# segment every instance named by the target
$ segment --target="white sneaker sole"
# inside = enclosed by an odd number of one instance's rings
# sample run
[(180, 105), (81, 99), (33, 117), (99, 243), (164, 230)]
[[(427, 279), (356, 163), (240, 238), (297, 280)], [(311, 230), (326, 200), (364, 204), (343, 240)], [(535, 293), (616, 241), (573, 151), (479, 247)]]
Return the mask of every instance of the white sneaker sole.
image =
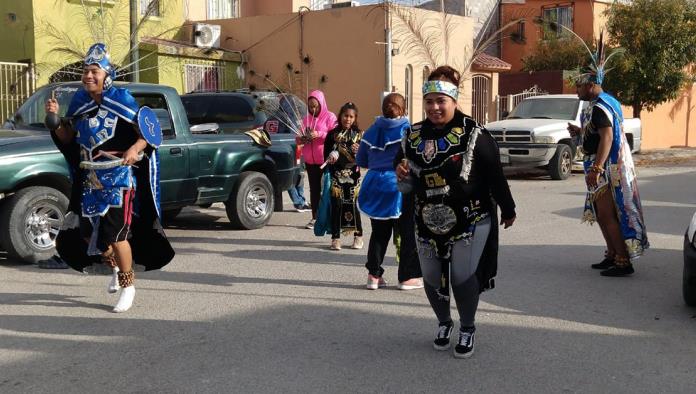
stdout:
[(474, 349), (472, 349), (472, 351), (467, 353), (461, 354), (463, 353), (457, 353), (455, 350), (453, 353), (454, 357), (459, 359), (463, 359), (472, 357), (474, 353)]
[(412, 290), (421, 289), (425, 287), (422, 285), (405, 285), (399, 284), (398, 287), (399, 290)]
[(443, 346), (439, 346), (434, 343), (433, 344), (433, 348), (438, 351), (445, 351), (451, 348), (451, 343), (447, 343), (449, 344)]

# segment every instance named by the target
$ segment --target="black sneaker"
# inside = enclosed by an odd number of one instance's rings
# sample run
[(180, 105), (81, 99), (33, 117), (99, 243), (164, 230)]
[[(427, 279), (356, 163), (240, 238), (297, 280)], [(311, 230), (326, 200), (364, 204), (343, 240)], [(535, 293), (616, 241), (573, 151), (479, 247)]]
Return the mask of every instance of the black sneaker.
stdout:
[(445, 323), (439, 323), (438, 328), (436, 334), (436, 338), (433, 343), (433, 349), (443, 351), (450, 349), (450, 337), (453, 330), (453, 323), (454, 322), (450, 321)]
[(614, 259), (609, 257), (605, 257), (600, 263), (596, 263), (591, 265), (592, 270), (593, 269), (600, 269), (605, 270), (610, 268), (615, 264)]
[(465, 331), (459, 330), (459, 339), (458, 343), (455, 347), (454, 352), (454, 358), (468, 358), (472, 356), (474, 352), (474, 332)]
[(631, 275), (635, 272), (632, 264), (628, 263), (629, 264), (618, 266), (620, 265), (615, 265), (605, 270), (600, 272), (600, 275), (608, 277), (619, 277)]

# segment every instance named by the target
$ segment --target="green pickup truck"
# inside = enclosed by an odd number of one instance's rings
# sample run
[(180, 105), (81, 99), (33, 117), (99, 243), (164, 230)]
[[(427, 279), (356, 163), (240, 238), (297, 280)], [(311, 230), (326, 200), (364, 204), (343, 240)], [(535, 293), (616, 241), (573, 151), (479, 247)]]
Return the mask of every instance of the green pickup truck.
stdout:
[[(242, 132), (221, 134), (214, 124), (190, 126), (180, 96), (173, 88), (153, 84), (131, 83), (121, 85), (129, 89), (140, 105), (147, 105), (155, 111), (161, 123), (164, 139), (160, 149), (161, 205), (165, 219), (177, 215), (184, 206), (209, 206), (213, 203), (224, 201), (228, 218), (235, 228), (252, 229), (263, 227), (270, 219), (273, 211), (282, 208), (282, 192), (290, 188), (299, 171), (299, 157), (293, 134), (275, 134), (271, 136), (272, 144), (269, 148), (260, 146)], [(70, 177), (67, 165), (52, 141), (43, 123), (45, 101), (53, 94), (59, 102), (62, 114), (67, 110), (71, 97), (80, 87), (79, 83), (62, 83), (48, 85), (36, 91), (0, 129), (0, 249), (5, 250), (10, 258), (32, 262), (50, 257), (54, 252), (54, 241), (67, 208), (70, 189)]]

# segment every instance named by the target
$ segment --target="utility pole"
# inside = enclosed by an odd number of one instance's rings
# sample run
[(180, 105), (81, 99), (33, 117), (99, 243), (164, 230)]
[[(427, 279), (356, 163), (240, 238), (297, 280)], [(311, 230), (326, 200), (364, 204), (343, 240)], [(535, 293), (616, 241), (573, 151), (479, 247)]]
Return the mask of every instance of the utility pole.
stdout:
[(440, 0), (440, 4), (441, 12), (444, 13), (445, 13), (445, 4), (444, 0)]
[(392, 38), (390, 14), (390, 4), (389, 0), (383, 0), (383, 2), (385, 13), (385, 74), (385, 92), (392, 92)]
[(139, 68), (138, 59), (139, 61), (138, 38), (136, 33), (136, 29), (138, 25), (138, 0), (130, 0), (130, 59), (132, 70), (131, 78), (133, 82), (139, 82)]

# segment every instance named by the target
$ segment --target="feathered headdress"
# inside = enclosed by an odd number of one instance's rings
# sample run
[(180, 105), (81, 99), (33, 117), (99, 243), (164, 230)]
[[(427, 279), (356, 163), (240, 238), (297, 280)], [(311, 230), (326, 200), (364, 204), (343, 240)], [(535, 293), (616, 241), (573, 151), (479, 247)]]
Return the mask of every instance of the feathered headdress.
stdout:
[(605, 56), (605, 50), (606, 46), (604, 40), (604, 31), (600, 32), (597, 42), (597, 50), (593, 52), (587, 45), (584, 40), (571, 29), (563, 25), (554, 23), (555, 27), (560, 27), (569, 32), (572, 36), (580, 41), (589, 54), (589, 64), (579, 67), (577, 74), (573, 76), (573, 80), (577, 83), (592, 83), (602, 85), (604, 78), (611, 68), (607, 69), (606, 67), (610, 59), (619, 54), (624, 52), (625, 50), (621, 48), (615, 48), (609, 56)]

